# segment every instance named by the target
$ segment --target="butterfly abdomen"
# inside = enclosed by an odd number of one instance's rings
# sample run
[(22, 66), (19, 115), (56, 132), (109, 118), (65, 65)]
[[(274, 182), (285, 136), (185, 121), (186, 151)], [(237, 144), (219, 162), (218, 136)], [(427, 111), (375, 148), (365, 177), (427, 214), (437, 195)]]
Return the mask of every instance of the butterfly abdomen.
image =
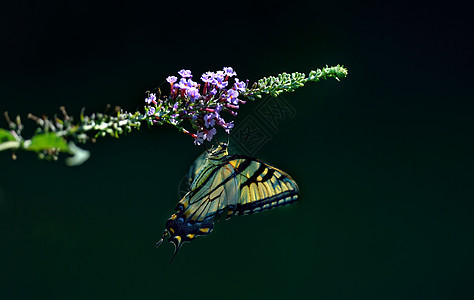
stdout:
[(171, 235), (171, 242), (173, 237), (179, 236), (182, 242), (189, 241), (200, 235), (204, 235), (208, 234), (212, 231), (214, 223), (214, 218), (211, 217), (207, 218), (200, 222), (198, 221), (193, 221), (185, 218), (184, 214), (180, 213), (177, 213), (172, 215), (170, 219), (166, 223), (166, 228)]

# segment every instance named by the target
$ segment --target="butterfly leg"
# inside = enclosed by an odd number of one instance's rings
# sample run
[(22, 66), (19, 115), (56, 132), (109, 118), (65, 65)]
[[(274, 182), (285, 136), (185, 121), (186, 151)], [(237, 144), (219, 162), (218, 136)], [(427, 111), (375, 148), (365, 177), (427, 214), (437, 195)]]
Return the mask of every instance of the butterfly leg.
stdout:
[(164, 240), (164, 238), (168, 235), (168, 231), (166, 229), (163, 233), (162, 237), (161, 238), (157, 243), (156, 241), (155, 247), (157, 248), (161, 245)]

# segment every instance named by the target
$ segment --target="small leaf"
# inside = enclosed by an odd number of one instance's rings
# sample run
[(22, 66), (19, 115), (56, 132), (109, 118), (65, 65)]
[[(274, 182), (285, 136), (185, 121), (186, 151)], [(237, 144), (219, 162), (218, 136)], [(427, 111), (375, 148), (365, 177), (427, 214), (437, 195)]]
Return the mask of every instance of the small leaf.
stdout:
[(62, 152), (69, 152), (69, 149), (65, 139), (56, 135), (56, 134), (52, 132), (40, 134), (34, 136), (31, 140), (31, 144), (28, 146), (27, 150), (39, 152), (40, 151), (49, 149), (54, 148), (58, 149)]
[(80, 148), (72, 142), (70, 142), (68, 146), (69, 146), (70, 151), (73, 155), (73, 156), (66, 158), (66, 165), (71, 166), (76, 166), (80, 165), (86, 161), (90, 156), (90, 151), (86, 150)]
[(0, 143), (3, 142), (11, 141), (15, 141), (15, 139), (13, 135), (7, 130), (0, 128)]

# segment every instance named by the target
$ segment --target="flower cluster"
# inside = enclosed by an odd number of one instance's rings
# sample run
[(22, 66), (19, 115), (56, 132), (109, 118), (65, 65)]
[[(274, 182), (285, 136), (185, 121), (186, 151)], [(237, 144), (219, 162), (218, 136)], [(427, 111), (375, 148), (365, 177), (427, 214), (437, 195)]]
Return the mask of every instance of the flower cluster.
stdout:
[[(194, 143), (198, 145), (202, 144), (206, 140), (210, 142), (217, 132), (216, 126), (222, 127), (228, 134), (234, 126), (233, 121), (227, 122), (222, 116), (223, 111), (235, 117), (240, 104), (245, 104), (245, 101), (238, 98), (240, 94), (245, 94), (248, 85), (248, 81), (244, 82), (234, 77), (238, 74), (230, 67), (224, 67), (223, 70), (212, 72), (205, 72), (200, 78), (202, 84), (192, 80), (193, 76), (190, 70), (182, 70), (177, 73), (180, 75), (179, 81), (177, 76), (169, 76), (166, 80), (170, 85), (170, 95), (161, 99), (154, 93), (150, 93), (145, 100), (146, 104), (145, 109), (150, 123), (168, 123), (177, 127), (183, 132), (188, 134), (194, 138)], [(180, 125), (184, 120), (188, 120), (191, 124), (196, 133), (192, 133), (185, 129)], [(233, 77), (233, 83), (229, 80)]]
[[(337, 80), (344, 78), (348, 75), (348, 70), (343, 66), (337, 65), (320, 69), (312, 70), (307, 77), (302, 73), (283, 73), (276, 76), (264, 77), (251, 85), (236, 78), (236, 74), (232, 68), (228, 67), (216, 72), (205, 72), (200, 78), (201, 83), (193, 82), (193, 76), (190, 70), (182, 70), (178, 72), (179, 78), (175, 76), (170, 76), (166, 79), (170, 86), (170, 92), (168, 96), (162, 98), (160, 89), (155, 93), (148, 92), (146, 99), (145, 112), (138, 111), (131, 113), (116, 107), (114, 111), (109, 111), (109, 105), (104, 113), (93, 113), (89, 116), (84, 114), (84, 108), (77, 122), (67, 114), (64, 107), (60, 108), (64, 117), (49, 118), (45, 116), (39, 117), (29, 114), (28, 118), (34, 120), (38, 126), (32, 136), (28, 138), (24, 138), (22, 131), (24, 126), (19, 115), (12, 121), (6, 111), (4, 115), (9, 126), (9, 130), (0, 128), (0, 151), (11, 150), (13, 159), (17, 159), (16, 152), (21, 150), (36, 152), (41, 159), (57, 159), (59, 153), (66, 153), (74, 155), (66, 163), (70, 165), (77, 165), (83, 162), (89, 156), (88, 152), (77, 147), (75, 143), (95, 142), (97, 138), (109, 135), (117, 138), (121, 135), (130, 132), (134, 129), (140, 129), (143, 123), (154, 124), (171, 124), (181, 131), (193, 137), (195, 144), (201, 144), (206, 140), (211, 141), (217, 132), (217, 128), (222, 127), (228, 134), (235, 124), (227, 121), (223, 117), (224, 113), (236, 116), (240, 105), (246, 103), (239, 98), (253, 101), (265, 95), (277, 96), (281, 93), (293, 91), (309, 82), (317, 82), (333, 78)], [(181, 125), (186, 120), (190, 122), (194, 133), (188, 131)]]

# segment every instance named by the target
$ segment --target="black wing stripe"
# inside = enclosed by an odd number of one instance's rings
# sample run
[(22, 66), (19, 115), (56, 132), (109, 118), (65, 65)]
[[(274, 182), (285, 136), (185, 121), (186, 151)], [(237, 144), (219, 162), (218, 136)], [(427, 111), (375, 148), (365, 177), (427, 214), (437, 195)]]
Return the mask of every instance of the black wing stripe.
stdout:
[[(190, 219), (197, 219), (211, 217), (215, 215), (220, 213), (222, 210), (218, 210), (209, 213), (209, 211), (214, 201), (218, 201), (221, 197), (223, 192), (225, 192), (224, 191), (224, 189), (212, 197), (210, 196), (213, 194), (207, 194), (201, 202), (200, 204), (194, 204), (196, 205), (200, 205), (187, 217)], [(204, 204), (206, 208), (201, 209), (201, 208)], [(187, 209), (189, 210), (192, 208), (190, 207)], [(197, 215), (195, 214), (198, 213)]]
[[(189, 216), (187, 216), (188, 219), (192, 219), (193, 216), (202, 209), (204, 212), (205, 207), (207, 207), (210, 202), (208, 201), (201, 201), (195, 210), (193, 211), (192, 212)], [(190, 209), (191, 208), (188, 208), (188, 212)], [(203, 213), (198, 214), (200, 215)], [(204, 207), (204, 208), (201, 207), (205, 206)]]
[(271, 179), (273, 176), (275, 172), (275, 170), (270, 168), (269, 167), (267, 172), (263, 177), (261, 181), (264, 182), (265, 182)]
[(260, 164), (257, 170), (241, 185), (241, 188), (245, 186), (249, 186), (251, 183), (256, 182), (258, 177), (268, 168), (265, 164), (261, 163)]

